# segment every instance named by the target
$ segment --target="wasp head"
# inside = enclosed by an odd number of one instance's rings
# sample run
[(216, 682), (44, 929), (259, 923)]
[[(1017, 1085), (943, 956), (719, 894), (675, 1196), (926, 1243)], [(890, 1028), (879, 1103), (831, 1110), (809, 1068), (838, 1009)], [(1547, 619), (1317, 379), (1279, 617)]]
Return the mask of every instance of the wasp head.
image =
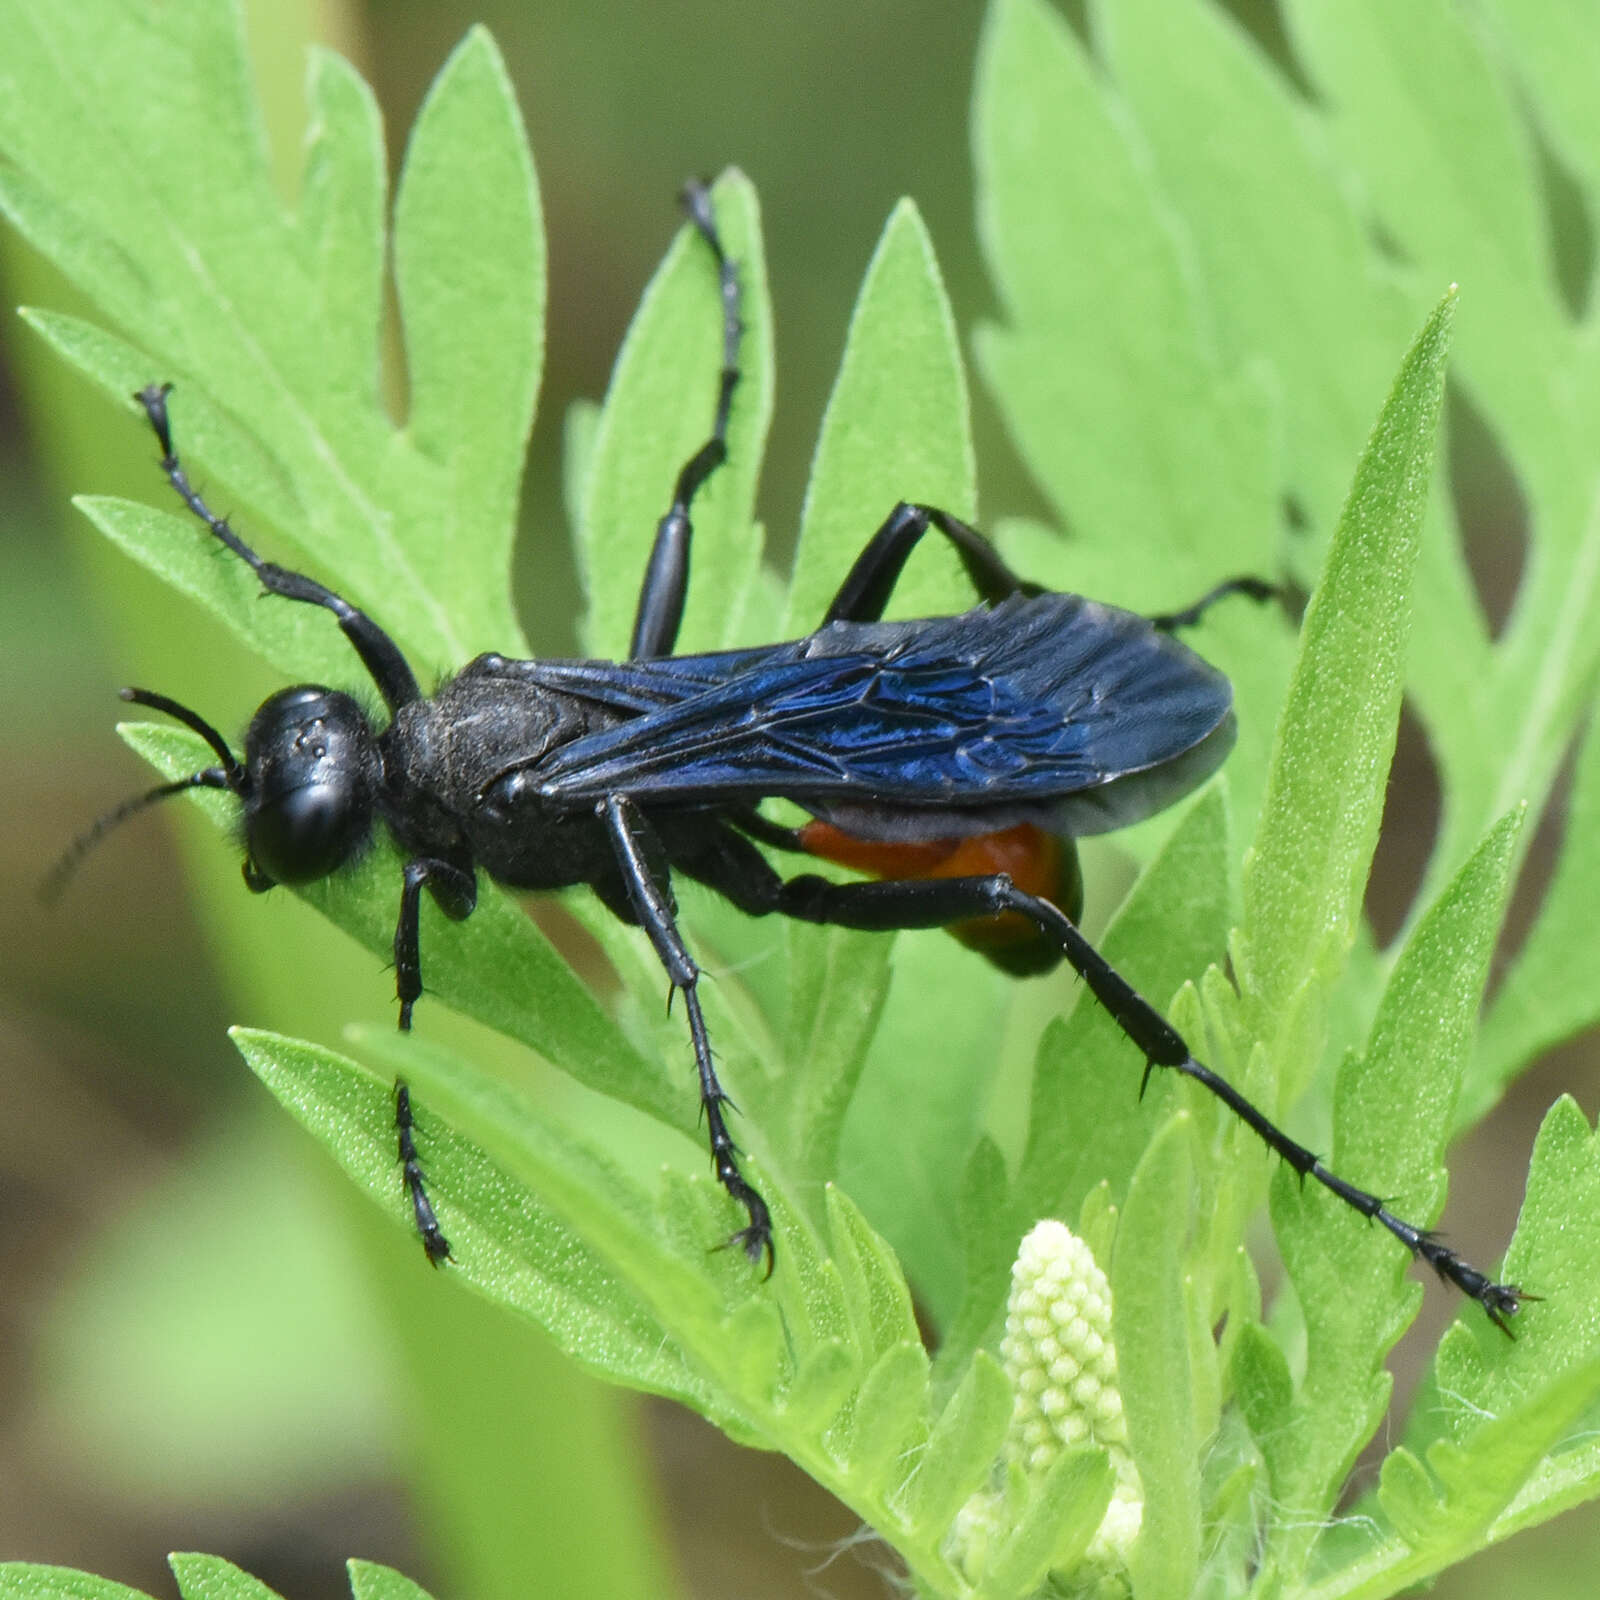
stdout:
[(241, 800), (246, 848), (245, 882), (258, 893), (278, 883), (299, 884), (327, 876), (354, 857), (370, 837), (382, 776), (382, 761), (373, 731), (360, 705), (346, 693), (315, 685), (300, 685), (274, 693), (255, 713), (246, 735), (244, 762), (237, 760), (224, 737), (197, 713), (162, 694), (134, 688), (121, 690), (122, 699), (166, 713), (199, 734), (219, 757), (219, 763), (136, 795), (95, 821), (60, 857), (41, 886), (42, 897), (53, 900), (87, 853), (114, 827), (158, 800), (195, 788), (226, 789)]
[(244, 802), (244, 829), (249, 858), (245, 874), (253, 887), (308, 882), (331, 874), (356, 854), (370, 835), (382, 771), (376, 740), (363, 710), (350, 695), (320, 686), (299, 685), (274, 693), (256, 712), (247, 731), (240, 795)]

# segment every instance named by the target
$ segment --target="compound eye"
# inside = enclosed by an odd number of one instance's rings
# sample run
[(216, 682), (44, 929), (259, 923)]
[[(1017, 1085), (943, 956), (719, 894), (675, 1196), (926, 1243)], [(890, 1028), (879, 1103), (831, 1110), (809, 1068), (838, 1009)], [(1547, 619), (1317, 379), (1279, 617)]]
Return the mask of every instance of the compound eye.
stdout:
[(251, 858), (270, 879), (289, 884), (303, 883), (327, 876), (345, 862), (360, 839), (363, 830), (349, 785), (339, 782), (312, 782), (278, 795), (261, 805), (251, 818), (248, 829)]

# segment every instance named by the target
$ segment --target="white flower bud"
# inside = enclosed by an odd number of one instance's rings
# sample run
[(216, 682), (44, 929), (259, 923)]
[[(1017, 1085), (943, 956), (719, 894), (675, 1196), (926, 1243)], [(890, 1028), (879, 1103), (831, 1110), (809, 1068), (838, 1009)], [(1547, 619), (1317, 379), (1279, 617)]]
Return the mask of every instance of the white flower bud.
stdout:
[(1047, 1219), (1037, 1224), (1023, 1240), (1014, 1266), (1001, 1357), (1015, 1394), (1012, 1419), (997, 1470), (997, 1487), (974, 1494), (958, 1515), (949, 1538), (952, 1555), (974, 1581), (1022, 1507), (1009, 1504), (1016, 1491), (1004, 1485), (1020, 1466), (1025, 1484), (1041, 1477), (1066, 1450), (1091, 1443), (1106, 1449), (1116, 1478), (1111, 1502), (1078, 1570), (1053, 1575), (1054, 1590), (1103, 1597), (1127, 1594), (1126, 1559), (1142, 1523), (1142, 1488), (1130, 1454), (1112, 1341), (1110, 1285), (1088, 1249), (1063, 1223)]

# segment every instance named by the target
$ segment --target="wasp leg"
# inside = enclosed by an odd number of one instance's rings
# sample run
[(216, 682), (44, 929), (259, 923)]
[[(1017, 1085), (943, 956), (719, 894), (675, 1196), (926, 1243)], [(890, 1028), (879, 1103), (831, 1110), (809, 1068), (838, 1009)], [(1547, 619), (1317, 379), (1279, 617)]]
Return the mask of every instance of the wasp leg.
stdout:
[[(438, 858), (420, 857), (407, 862), (404, 871), (400, 911), (393, 940), (401, 1030), (410, 1030), (412, 1008), (422, 992), (419, 943), (420, 895), (425, 884), (443, 911), (453, 920), (462, 920), (473, 911), (476, 900), (476, 881), (473, 874)], [(395, 1080), (396, 1125), (403, 1183), (411, 1202), (415, 1224), (429, 1262), (436, 1266), (451, 1258), (450, 1246), (439, 1225), (425, 1187), (421, 1163), (414, 1141), (409, 1088), (402, 1079)]]
[(728, 1131), (722, 1108), (730, 1102), (717, 1077), (697, 990), (699, 970), (677, 931), (672, 893), (656, 875), (664, 855), (649, 823), (627, 797), (612, 795), (597, 808), (610, 833), (629, 898), (638, 921), (649, 936), (673, 988), (683, 994), (699, 1078), (700, 1095), (716, 1177), (731, 1197), (746, 1209), (749, 1223), (732, 1237), (753, 1263), (765, 1256), (769, 1275), (775, 1260), (770, 1213), (761, 1196), (746, 1182), (738, 1165), (738, 1151)]
[(402, 1169), (402, 1180), (411, 1204), (416, 1228), (430, 1264), (436, 1266), (452, 1258), (449, 1242), (443, 1233), (426, 1189), (421, 1162), (415, 1145), (413, 1117), (408, 1086), (401, 1080), (396, 1080), (394, 1090), (398, 1153)]
[(777, 849), (792, 853), (809, 854), (800, 828), (784, 826), (768, 819), (753, 807), (730, 808), (727, 820), (732, 826), (747, 837)]
[(1262, 578), (1250, 575), (1239, 575), (1217, 585), (1192, 605), (1180, 611), (1152, 615), (1147, 620), (1160, 631), (1172, 632), (1198, 624), (1207, 610), (1218, 601), (1234, 594), (1240, 594), (1258, 602), (1265, 602), (1282, 598), (1283, 588)]
[(405, 863), (401, 901), (393, 945), (397, 995), (400, 1005), (399, 1028), (409, 1031), (413, 1006), (422, 993), (419, 941), (420, 890), (426, 885), (445, 914), (453, 920), (463, 920), (476, 907), (476, 881), (472, 873), (439, 858), (419, 857)]
[(936, 507), (902, 502), (897, 504), (858, 557), (827, 610), (822, 624), (838, 621), (867, 622), (879, 620), (913, 548), (931, 526), (950, 540), (978, 593), (991, 604), (1014, 594), (1039, 595), (1043, 587), (1023, 579), (1011, 571), (985, 536), (965, 522)]
[(692, 527), (689, 513), (696, 492), (727, 457), (726, 437), (733, 393), (740, 376), (738, 360), (742, 331), (740, 285), (735, 265), (726, 254), (718, 232), (708, 191), (701, 183), (689, 182), (681, 195), (689, 219), (708, 244), (717, 262), (723, 317), (723, 363), (712, 434), (679, 471), (670, 509), (659, 522), (641, 590), (629, 652), (630, 660), (670, 655), (676, 641), (687, 591)]
[(320, 606), (332, 611), (392, 713), (422, 697), (413, 673), (396, 644), (370, 617), (318, 582), (302, 574), (263, 560), (233, 530), (225, 518), (217, 517), (193, 487), (174, 449), (166, 401), (172, 385), (154, 383), (135, 393), (162, 448), (161, 468), (178, 497), (218, 540), (250, 566), (268, 593)]
[(1362, 1215), (1380, 1223), (1413, 1254), (1479, 1304), (1504, 1333), (1524, 1296), (1519, 1286), (1495, 1282), (1438, 1241), (1433, 1234), (1394, 1215), (1382, 1199), (1335, 1175), (1308, 1149), (1293, 1139), (1222, 1077), (1195, 1059), (1180, 1034), (1095, 950), (1069, 918), (1051, 902), (1023, 892), (1004, 876), (836, 884), (813, 874), (784, 879), (754, 864), (752, 850), (733, 873), (724, 872), (716, 887), (752, 914), (775, 912), (806, 921), (876, 931), (938, 927), (977, 916), (1020, 913), (1061, 944), (1065, 956), (1121, 1030), (1146, 1058), (1147, 1070), (1164, 1066), (1195, 1080), (1225, 1104), (1300, 1176), (1314, 1179)]

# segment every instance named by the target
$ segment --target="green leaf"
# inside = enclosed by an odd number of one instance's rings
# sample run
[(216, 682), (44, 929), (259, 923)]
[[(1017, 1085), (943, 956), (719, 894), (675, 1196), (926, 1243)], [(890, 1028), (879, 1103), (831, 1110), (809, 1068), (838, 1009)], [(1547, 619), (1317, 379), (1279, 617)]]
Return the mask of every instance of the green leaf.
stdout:
[[(360, 1040), (412, 1082), (417, 1141), (440, 1222), (457, 1251), (452, 1274), (550, 1330), (570, 1354), (613, 1379), (690, 1403), (740, 1440), (785, 1448), (823, 1482), (882, 1527), (902, 1520), (891, 1509), (928, 1436), (927, 1362), (892, 1257), (842, 1198), (834, 1211), (834, 1261), (823, 1261), (807, 1250), (808, 1231), (758, 1169), (751, 1175), (770, 1195), (784, 1252), (774, 1277), (752, 1295), (750, 1269), (740, 1255), (706, 1252), (705, 1238), (730, 1227), (727, 1198), (706, 1180), (671, 1173), (654, 1195), (577, 1135), (439, 1047), (387, 1033)], [(236, 1029), (240, 1050), (273, 1093), (334, 1152), (347, 1172), (404, 1227), (411, 1227), (406, 1194), (395, 1178), (392, 1090), (354, 1063), (313, 1045)], [(938, 1566), (936, 1529), (909, 1543), (908, 1558)], [(498, 1161), (456, 1129), (463, 1125), (493, 1138)], [(847, 1346), (837, 1336), (848, 1320), (855, 1336)]]
[(1393, 1544), (1367, 1565), (1375, 1571), (1369, 1581), (1343, 1591), (1355, 1597), (1387, 1595), (1423, 1580), (1488, 1543), (1497, 1520), (1536, 1467), (1600, 1397), (1600, 1361), (1594, 1361), (1559, 1378), (1511, 1416), (1486, 1419), (1466, 1447), (1440, 1441), (1428, 1452), (1428, 1470), (1406, 1449), (1397, 1450), (1384, 1462), (1378, 1499), (1404, 1545)]
[(1569, 1097), (1560, 1098), (1547, 1114), (1536, 1142), (1522, 1214), (1503, 1268), (1504, 1277), (1543, 1297), (1518, 1317), (1516, 1340), (1506, 1340), (1479, 1318), (1457, 1323), (1442, 1343), (1435, 1360), (1428, 1399), (1406, 1441), (1419, 1448), (1431, 1437), (1447, 1436), (1460, 1443), (1473, 1437), (1485, 1416), (1510, 1417), (1536, 1400), (1554, 1380), (1600, 1357), (1600, 1329), (1596, 1329), (1593, 1308), (1600, 1300), (1600, 1145), (1586, 1117)]
[(1196, 1432), (1194, 1352), (1188, 1340), (1184, 1252), (1193, 1197), (1189, 1118), (1181, 1113), (1166, 1120), (1136, 1170), (1121, 1217), (1111, 1272), (1113, 1328), (1129, 1443), (1144, 1491), (1143, 1525), (1131, 1562), (1140, 1595), (1180, 1597), (1190, 1595), (1198, 1568), (1200, 1543), (1199, 1450), (1204, 1441)]
[[(955, 325), (928, 233), (915, 204), (905, 199), (894, 208), (874, 253), (855, 304), (845, 347), (812, 462), (783, 636), (803, 633), (817, 626), (839, 585), (879, 522), (902, 500), (935, 505), (969, 521), (977, 515), (977, 488), (966, 385)], [(970, 602), (971, 593), (954, 552), (939, 535), (929, 534), (897, 586), (891, 615), (909, 617), (944, 614)]]
[(309, 127), (298, 224), (309, 256), (317, 300), (328, 332), (327, 358), (329, 377), (359, 405), (377, 408), (379, 393), (387, 175), (381, 116), (372, 91), (350, 64), (329, 50), (313, 50), (307, 90)]
[(1094, 34), (1145, 139), (1153, 146), (1163, 201), (1179, 212), (1216, 313), (1218, 346), (1239, 358), (1272, 361), (1284, 415), (1286, 478), (1314, 530), (1330, 533), (1348, 486), (1349, 463), (1360, 450), (1393, 375), (1394, 352), (1415, 324), (1397, 282), (1372, 270), (1370, 242), (1362, 219), (1345, 192), (1342, 170), (1281, 73), (1224, 7), (1187, 0), (1102, 0), (1093, 7)]
[[(1345, 1179), (1384, 1196), (1391, 1211), (1426, 1228), (1444, 1204), (1442, 1155), (1505, 901), (1521, 816), (1514, 812), (1495, 829), (1414, 929), (1391, 974), (1363, 1056), (1346, 1061), (1337, 1081), (1332, 1167)], [(1285, 1516), (1279, 1554), (1284, 1571), (1298, 1571), (1356, 1458), (1384, 1416), (1393, 1382), (1381, 1364), (1421, 1304), (1421, 1288), (1404, 1276), (1407, 1258), (1385, 1231), (1362, 1223), (1338, 1198), (1283, 1169), (1273, 1189), (1274, 1226), (1306, 1320), (1306, 1369), (1291, 1413), (1260, 1438), (1271, 1467), (1273, 1497), (1298, 1514)]]
[[(448, 1080), (460, 1098), (492, 1104), (501, 1142), (538, 1182), (537, 1190), (517, 1182), (473, 1144), (435, 1121), (420, 1092), (413, 1099), (430, 1192), (464, 1278), (547, 1327), (576, 1358), (616, 1379), (715, 1408), (711, 1391), (689, 1369), (652, 1311), (595, 1257), (594, 1251), (650, 1252), (652, 1269), (677, 1276), (651, 1243), (653, 1205), (629, 1178), (569, 1134), (553, 1136), (525, 1109), (519, 1116), (509, 1094), (436, 1048), (418, 1045), (402, 1053), (415, 1080), (430, 1087)], [(247, 1062), (291, 1113), (330, 1148), (346, 1172), (403, 1226), (411, 1227), (406, 1196), (395, 1175), (393, 1090), (353, 1062), (317, 1046), (238, 1028), (233, 1035)]]
[[(353, 602), (371, 607), (424, 672), (462, 662), (479, 646), (518, 647), (506, 580), (515, 492), (536, 380), (542, 251), (529, 160), (499, 64), (485, 36), (469, 38), (423, 119), (416, 190), (403, 196), (401, 281), (448, 297), (441, 275), (463, 288), (445, 327), (436, 310), (407, 306), (415, 400), (439, 414), (436, 386), (461, 372), (429, 353), (445, 343), (474, 360), (467, 394), (454, 393), (453, 446), (401, 433), (377, 404), (372, 218), (377, 205), (375, 126), (347, 72), (323, 65), (313, 86), (314, 106), (326, 119), (312, 148), (306, 218), (292, 222), (274, 191), (235, 16), (223, 5), (201, 5), (163, 27), (146, 27), (129, 13), (50, 15), (8, 5), (5, 82), (17, 91), (0, 111), (0, 146), (10, 159), (0, 179), (0, 206), (89, 293), (143, 354), (139, 381), (175, 379), (175, 439), (192, 469), (207, 468), (213, 496), (234, 495), (279, 527), (240, 525), (274, 555), (302, 556)], [(458, 210), (480, 172), (498, 196), (469, 228)], [(124, 360), (98, 360), (93, 376), (125, 401), (129, 370)], [(149, 115), (148, 84), (163, 84), (162, 116)], [(330, 296), (326, 276), (336, 266), (354, 275)], [(453, 250), (493, 249), (469, 270)], [(48, 196), (72, 196), (70, 212)]]
[(1402, 247), (1423, 263), (1447, 259), (1482, 311), (1462, 322), (1460, 357), (1492, 418), (1505, 424), (1518, 449), (1537, 442), (1521, 438), (1524, 392), (1549, 380), (1563, 330), (1532, 142), (1501, 72), (1469, 16), (1442, 0), (1422, 0), (1398, 8), (1377, 0), (1291, 0), (1285, 9), (1294, 44), (1330, 106), (1333, 135), (1373, 185), (1373, 200)]
[(1600, 1014), (1600, 958), (1592, 935), (1593, 909), (1600, 891), (1600, 738), (1592, 715), (1577, 758), (1558, 866), (1542, 900), (1537, 920), (1495, 996), (1479, 1038), (1477, 1053), (1463, 1085), (1458, 1121), (1463, 1127), (1478, 1121), (1516, 1074), (1544, 1051), (1591, 1026)]
[[(410, 396), (409, 437), (421, 454), (449, 468), (455, 517), (448, 528), (437, 530), (433, 548), (448, 552), (451, 563), (487, 559), (504, 580), (509, 552), (501, 531), (514, 525), (521, 465), (539, 382), (545, 310), (545, 268), (542, 226), (533, 169), (512, 85), (488, 33), (479, 27), (468, 34), (432, 84), (410, 136), (396, 196), (394, 223), (395, 280), (405, 337)], [(422, 569), (422, 582), (445, 576)], [(498, 535), (483, 549), (485, 530)]]
[(280, 671), (337, 686), (360, 687), (359, 669), (344, 638), (329, 632), (326, 616), (308, 606), (262, 606), (260, 585), (244, 563), (219, 557), (217, 549), (194, 538), (194, 524), (187, 518), (135, 502), (83, 495), (73, 503), (102, 534), (165, 582), (194, 600), (251, 643)]
[(1408, 353), (1362, 458), (1322, 574), (1304, 618), (1299, 655), (1281, 716), (1261, 822), (1244, 871), (1244, 921), (1233, 951), (1242, 989), (1257, 1007), (1265, 1031), (1281, 1040), (1280, 1067), (1314, 1062), (1319, 1003), (1354, 939), (1362, 893), (1377, 834), (1396, 733), (1409, 614), (1410, 583), (1434, 450), (1455, 294), (1447, 294)]
[(6, 1600), (150, 1600), (144, 1593), (96, 1576), (69, 1568), (22, 1562), (0, 1562), (0, 1595)]
[(909, 1479), (904, 1498), (906, 1524), (929, 1537), (941, 1537), (963, 1504), (982, 1487), (999, 1455), (1012, 1412), (1013, 1393), (1002, 1367), (991, 1355), (980, 1349), (969, 1364), (959, 1386), (938, 1417)]
[[(1395, 7), (1378, 0), (1296, 0), (1285, 9), (1293, 43), (1327, 115), (1328, 131), (1385, 231), (1421, 282), (1459, 280), (1465, 298), (1456, 371), (1504, 451), (1529, 519), (1529, 546), (1513, 611), (1502, 636), (1475, 676), (1435, 669), (1461, 647), (1452, 630), (1430, 625), (1419, 661), (1447, 797), (1429, 883), (1440, 884), (1494, 820), (1523, 799), (1539, 812), (1582, 715), (1600, 646), (1590, 625), (1600, 571), (1600, 519), (1595, 518), (1593, 441), (1600, 412), (1599, 371), (1581, 331), (1569, 323), (1557, 293), (1538, 153), (1518, 95), (1487, 17), (1437, 1)], [(1530, 19), (1530, 34), (1549, 34), (1550, 20)]]
[(426, 1592), (417, 1584), (392, 1568), (368, 1561), (352, 1560), (348, 1565), (353, 1600), (431, 1600)]
[[(982, 35), (973, 118), (980, 240), (1002, 302), (1001, 323), (978, 329), (976, 356), (1024, 459), (1071, 539), (1001, 540), (1019, 569), (1044, 582), (1152, 612), (1185, 606), (1227, 571), (1277, 571), (1277, 449), (1264, 374), (1224, 365), (1198, 283), (1153, 181), (1146, 151), (1069, 28), (1043, 0), (995, 0)], [(1285, 630), (1246, 606), (1220, 607), (1203, 629), (1202, 652), (1230, 675), (1241, 711), (1239, 743), (1228, 764), (1235, 809), (1247, 838), (1259, 799), (1274, 709), (1279, 704), (1288, 656)]]
[(1079, 1564), (1108, 1507), (1114, 1487), (1114, 1473), (1105, 1450), (1089, 1447), (1062, 1452), (1035, 1487), (1029, 1501), (992, 1557), (975, 1594), (986, 1600), (1032, 1593), (1051, 1569), (1070, 1571)]
[[(1050, 1024), (1042, 1038), (1035, 1067), (1028, 1142), (1016, 1182), (1028, 1225), (1045, 1215), (1075, 1216), (1093, 1185), (1108, 1183), (1110, 1200), (1120, 1204), (1155, 1130), (1179, 1104), (1189, 1104), (1209, 1119), (1208, 1097), (1183, 1090), (1175, 1075), (1157, 1073), (1141, 1087), (1144, 1063), (1112, 1017), (1084, 991), (1067, 1019)], [(1189, 810), (1123, 902), (1098, 945), (1106, 959), (1144, 994), (1159, 1004), (1225, 954), (1221, 934), (1229, 914), (1228, 819), (1224, 789), (1212, 785)], [(1094, 1130), (1092, 1139), (1062, 1140), (1062, 1129)]]
[(179, 1554), (168, 1557), (183, 1600), (280, 1600), (279, 1596), (264, 1584), (222, 1558), (200, 1554)]
[[(17, 1562), (0, 1564), (0, 1595), (7, 1600), (149, 1600), (142, 1592), (71, 1569)], [(217, 1557), (180, 1553), (169, 1558), (185, 1600), (277, 1600), (275, 1593), (239, 1569)], [(353, 1600), (430, 1600), (425, 1590), (395, 1570), (371, 1562), (351, 1561), (349, 1567)]]
[[(954, 322), (927, 230), (915, 206), (907, 200), (893, 210), (862, 282), (812, 464), (782, 636), (802, 633), (817, 626), (841, 583), (878, 525), (900, 499), (935, 504), (965, 519), (975, 516), (977, 493), (967, 391)], [(774, 1108), (790, 1122), (792, 1146), (809, 1152), (821, 1172), (836, 1170), (838, 1141), (873, 1039), (881, 1040), (873, 1088), (854, 1113), (871, 1152), (862, 1163), (871, 1173), (861, 1199), (893, 1196), (894, 1210), (879, 1213), (898, 1243), (918, 1244), (895, 1213), (911, 1214), (901, 1172), (876, 1170), (882, 1145), (872, 1124), (887, 1103), (902, 1111), (923, 1099), (925, 1075), (919, 1055), (880, 1033), (896, 940), (886, 935), (790, 924), (780, 945), (788, 978), (787, 1056), (800, 1069), (787, 1075)], [(952, 549), (936, 532), (925, 538), (896, 589), (892, 615), (937, 615), (970, 604), (971, 593)], [(971, 1121), (960, 1121), (949, 1143), (907, 1139), (901, 1149), (934, 1164), (963, 1158)], [(941, 1096), (935, 1088), (922, 1133), (936, 1134)]]
[(1251, 1322), (1240, 1332), (1235, 1348), (1232, 1375), (1237, 1395), (1252, 1433), (1267, 1455), (1272, 1441), (1287, 1422), (1294, 1396), (1294, 1386), (1286, 1358), (1280, 1346), (1258, 1322)]
[(833, 1247), (831, 1258), (842, 1282), (844, 1301), (859, 1349), (875, 1356), (916, 1338), (916, 1323), (908, 1287), (889, 1248), (871, 1228), (842, 1190), (830, 1187), (826, 1196), (830, 1237)]
[[(429, 910), (423, 912), (423, 947), (429, 993), (524, 1042), (589, 1085), (685, 1129), (694, 1127), (694, 1101), (659, 1061), (653, 1063), (637, 1051), (534, 926), (504, 895), (491, 889), (481, 895), (471, 921), (431, 940)], [(302, 888), (303, 896), (380, 957), (390, 958), (402, 861), (393, 843), (383, 836), (359, 868)], [(126, 742), (169, 779), (193, 772), (214, 762), (208, 747), (186, 730), (147, 724), (120, 725)], [(212, 794), (196, 799), (223, 829), (233, 829), (232, 808)]]
[(928, 1434), (926, 1412), (928, 1358), (920, 1343), (905, 1342), (889, 1349), (873, 1365), (832, 1435), (832, 1450), (844, 1471), (868, 1483), (880, 1483), (892, 1469), (895, 1478), (904, 1478)]

